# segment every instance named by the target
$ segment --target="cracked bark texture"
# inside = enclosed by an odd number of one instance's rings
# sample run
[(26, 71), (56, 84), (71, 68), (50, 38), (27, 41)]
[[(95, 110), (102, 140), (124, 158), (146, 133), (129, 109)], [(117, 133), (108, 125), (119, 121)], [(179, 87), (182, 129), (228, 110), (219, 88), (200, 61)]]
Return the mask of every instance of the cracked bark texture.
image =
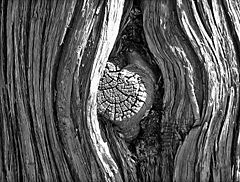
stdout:
[[(111, 0), (37, 0), (1, 0), (0, 19), (0, 128), (0, 182), (31, 181), (115, 181), (119, 182), (128, 181), (174, 181), (178, 182), (205, 181), (213, 182), (240, 181), (239, 88), (240, 2), (231, 0), (145, 0), (137, 1)], [(137, 136), (127, 141), (119, 128), (97, 114), (97, 100), (98, 86), (108, 60), (116, 58), (123, 66), (130, 57), (126, 55), (130, 52), (137, 52), (149, 66), (148, 75), (156, 80), (154, 93), (154, 100), (148, 115), (139, 121)], [(135, 128), (133, 125), (128, 125), (129, 129)]]

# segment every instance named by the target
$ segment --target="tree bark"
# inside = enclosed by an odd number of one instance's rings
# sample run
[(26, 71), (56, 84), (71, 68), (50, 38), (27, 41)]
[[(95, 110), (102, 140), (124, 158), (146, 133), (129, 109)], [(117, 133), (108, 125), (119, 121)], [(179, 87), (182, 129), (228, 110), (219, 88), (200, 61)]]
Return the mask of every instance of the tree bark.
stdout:
[[(215, 0), (211, 1), (185, 0), (68, 0), (39, 1), (23, 0), (1, 0), (0, 19), (0, 133), (0, 182), (29, 181), (115, 181), (119, 182), (142, 181), (174, 181), (178, 182), (205, 181), (213, 182), (240, 181), (239, 87), (240, 11), (240, 2), (231, 0)], [(154, 90), (149, 92), (154, 99), (151, 109), (146, 111), (145, 116), (132, 121), (126, 125), (113, 123), (98, 113), (98, 86), (105, 69), (107, 62), (112, 60), (123, 66), (130, 60), (132, 71), (137, 66), (146, 72), (141, 75), (150, 77), (154, 84)]]

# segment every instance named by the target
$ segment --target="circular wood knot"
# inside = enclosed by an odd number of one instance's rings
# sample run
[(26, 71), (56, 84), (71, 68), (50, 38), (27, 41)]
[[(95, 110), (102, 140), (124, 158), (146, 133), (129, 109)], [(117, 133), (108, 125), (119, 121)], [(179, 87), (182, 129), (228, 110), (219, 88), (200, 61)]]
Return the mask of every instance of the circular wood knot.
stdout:
[[(97, 97), (97, 103), (98, 113), (111, 121), (118, 126), (128, 134), (131, 128), (136, 128), (135, 124), (138, 125), (140, 120), (144, 117), (145, 113), (149, 110), (151, 106), (153, 101), (154, 89), (154, 84), (152, 81), (142, 69), (133, 64), (131, 64), (121, 69), (117, 66), (111, 62), (107, 62), (105, 70), (103, 75), (100, 80)], [(136, 131), (132, 131), (129, 135), (138, 133), (139, 127), (137, 127)]]

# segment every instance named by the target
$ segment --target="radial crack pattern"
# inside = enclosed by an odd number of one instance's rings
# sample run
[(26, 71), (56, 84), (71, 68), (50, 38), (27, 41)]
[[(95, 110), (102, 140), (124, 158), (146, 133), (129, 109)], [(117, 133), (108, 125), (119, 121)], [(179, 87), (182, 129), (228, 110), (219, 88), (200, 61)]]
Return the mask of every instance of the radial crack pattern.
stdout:
[(129, 119), (137, 113), (139, 112), (145, 101), (147, 96), (146, 89), (143, 82), (141, 78), (138, 74), (132, 72), (125, 69), (120, 70), (120, 68), (112, 63), (108, 62), (102, 78), (101, 78), (98, 90), (98, 100), (97, 98), (98, 106), (98, 112), (103, 115), (109, 119), (113, 121), (121, 121)]

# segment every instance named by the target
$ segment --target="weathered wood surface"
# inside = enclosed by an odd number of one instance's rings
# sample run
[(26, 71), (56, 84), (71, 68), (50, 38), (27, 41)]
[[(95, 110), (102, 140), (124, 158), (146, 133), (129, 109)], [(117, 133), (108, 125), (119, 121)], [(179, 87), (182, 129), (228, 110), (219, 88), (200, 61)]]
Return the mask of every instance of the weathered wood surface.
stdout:
[[(202, 0), (144, 0), (140, 1), (108, 0), (64, 0), (58, 1), (2, 0), (0, 14), (0, 128), (0, 182), (29, 181), (165, 181), (210, 181), (240, 181), (239, 89), (240, 9), (240, 2), (231, 0)], [(97, 100), (98, 84), (108, 59), (131, 50), (139, 51), (152, 67), (156, 80), (155, 101), (149, 114), (141, 122), (139, 136), (129, 143), (114, 126), (97, 117)]]

